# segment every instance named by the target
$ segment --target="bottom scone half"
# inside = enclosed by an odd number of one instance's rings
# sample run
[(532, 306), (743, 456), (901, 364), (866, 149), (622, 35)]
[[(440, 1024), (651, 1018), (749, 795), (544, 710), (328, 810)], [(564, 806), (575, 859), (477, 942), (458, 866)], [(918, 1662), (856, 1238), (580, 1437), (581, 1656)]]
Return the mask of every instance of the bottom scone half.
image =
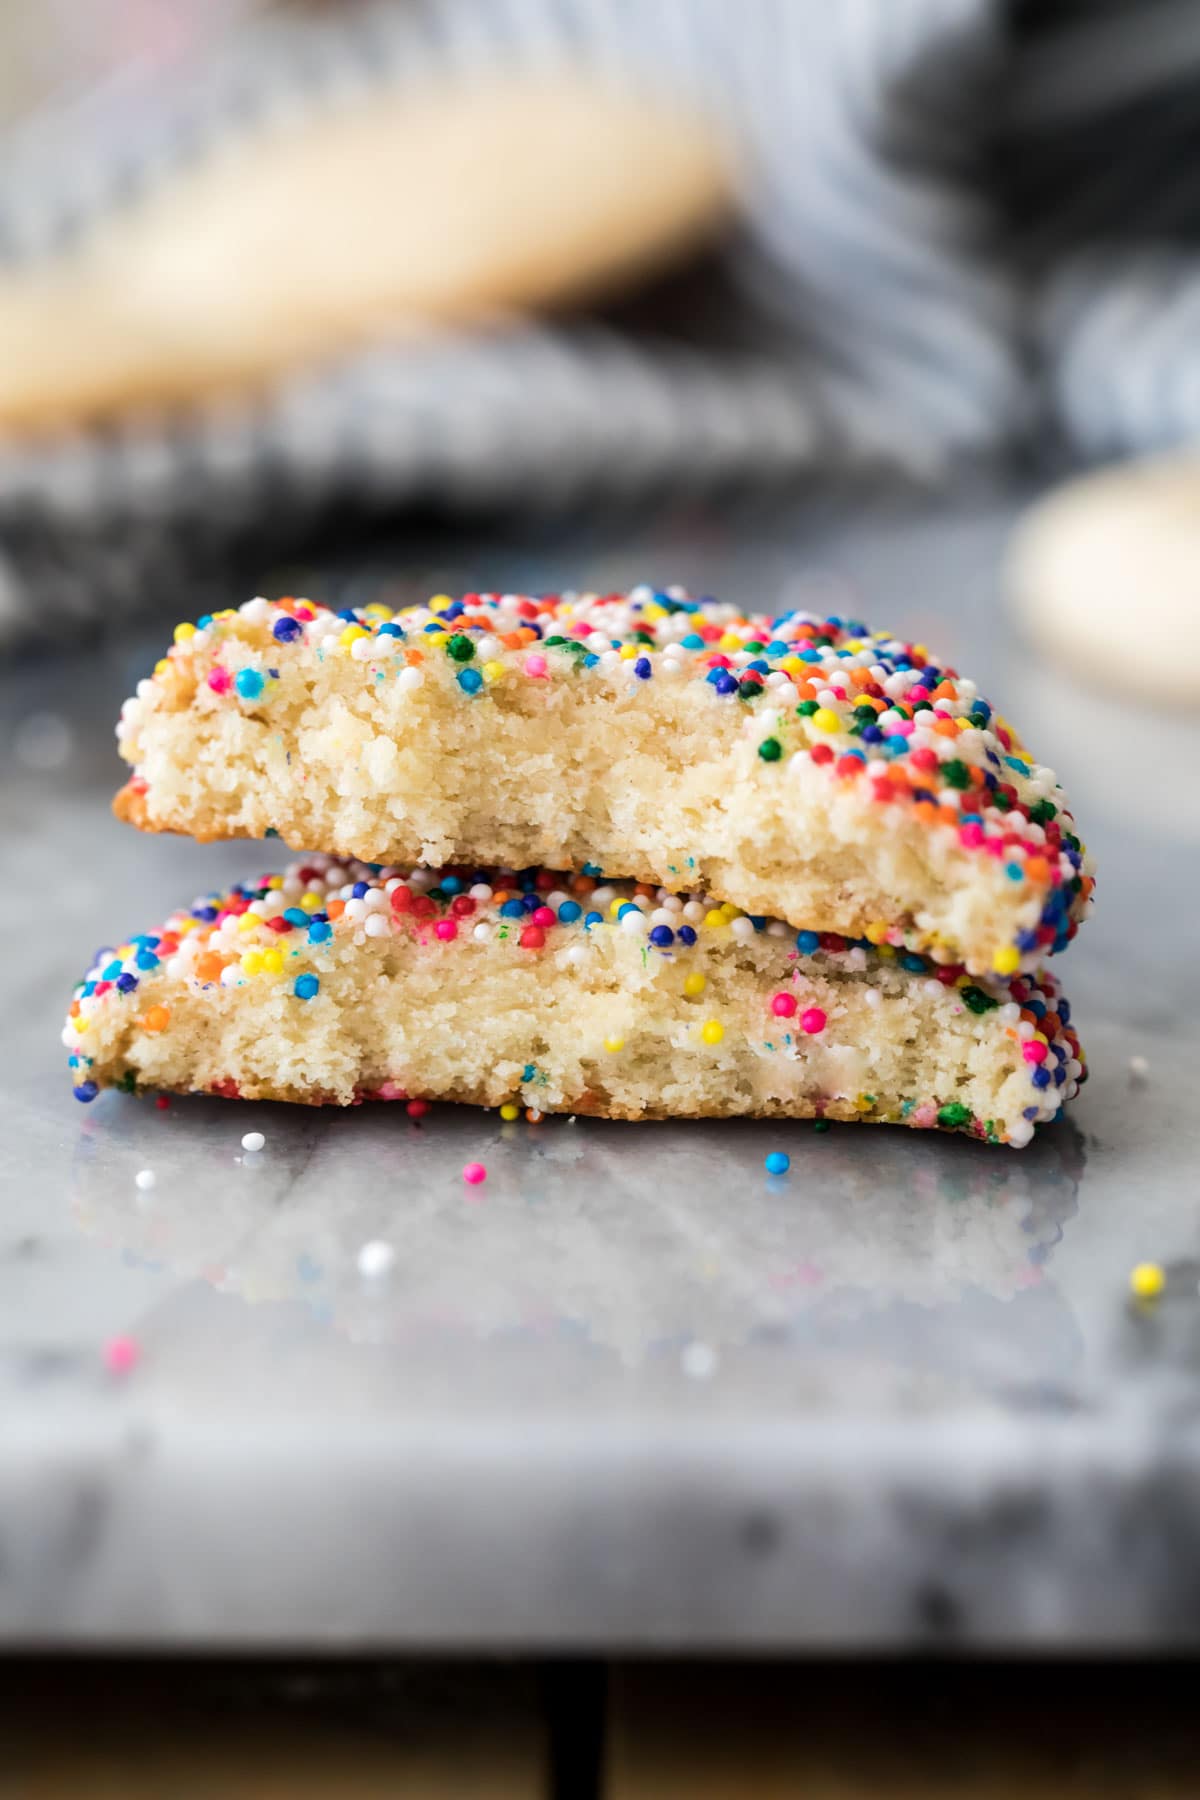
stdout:
[(178, 910), (160, 927), (100, 953), (74, 995), (64, 1033), (77, 1098), (89, 1102), (103, 1086), (343, 1105), (366, 1099), (435, 1099), (621, 1118), (749, 1116), (875, 1121), (967, 1132), (986, 1141), (1023, 1145), (1074, 1096), (1086, 1070), (1059, 983), (1047, 974), (986, 982), (905, 951), (803, 931), (692, 895), (545, 871), (398, 870), (312, 858)]

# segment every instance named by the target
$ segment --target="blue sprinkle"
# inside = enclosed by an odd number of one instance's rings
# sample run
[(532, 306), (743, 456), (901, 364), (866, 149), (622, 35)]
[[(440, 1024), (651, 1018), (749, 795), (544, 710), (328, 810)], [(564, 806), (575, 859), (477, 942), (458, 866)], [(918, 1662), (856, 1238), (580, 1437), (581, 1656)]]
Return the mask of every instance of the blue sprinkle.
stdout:
[(618, 922), (631, 912), (639, 912), (642, 910), (632, 903), (628, 901), (618, 907), (616, 915)]
[(309, 915), (299, 908), (292, 907), (285, 910), (282, 916), (288, 923), (297, 928), (306, 927), (309, 923)]
[(465, 693), (474, 694), (482, 688), (484, 681), (482, 674), (476, 669), (468, 667), (459, 671), (456, 678), (459, 686)]
[(523, 916), (525, 909), (521, 900), (511, 899), (502, 904), (499, 915), (504, 918), (518, 918)]
[(439, 885), (443, 893), (453, 895), (461, 891), (463, 884), (460, 878), (450, 875), (442, 878)]
[(1037, 935), (1035, 931), (1027, 930), (1017, 933), (1016, 944), (1018, 949), (1023, 953), (1027, 953), (1037, 948)]
[(73, 1092), (76, 1099), (85, 1104), (94, 1101), (99, 1091), (98, 1085), (93, 1080), (87, 1080), (74, 1087)]
[(600, 866), (586, 861), (583, 866), (583, 873), (590, 877), (599, 877), (602, 872)]
[(211, 905), (201, 905), (192, 908), (192, 916), (200, 921), (207, 922), (215, 921), (218, 915), (218, 908)]
[(141, 950), (136, 957), (137, 967), (143, 971), (147, 972), (151, 971), (157, 967), (160, 959), (152, 952), (147, 950)]
[(368, 891), (368, 884), (364, 881), (359, 881), (353, 884), (352, 893), (352, 898), (359, 899), (364, 898)]
[(119, 978), (123, 966), (119, 960), (114, 960), (105, 967), (102, 971), (102, 979), (111, 981), (115, 981)]
[(198, 631), (207, 629), (213, 622), (213, 615), (206, 614), (196, 621)]
[(718, 694), (725, 696), (735, 693), (738, 688), (738, 681), (727, 671), (723, 669), (718, 672), (717, 678), (713, 684)]
[(577, 902), (568, 900), (560, 905), (557, 915), (561, 923), (573, 923), (581, 917), (582, 909)]
[(881, 729), (876, 725), (871, 724), (864, 727), (861, 733), (863, 743), (876, 744), (883, 742), (884, 735)]
[(583, 667), (588, 668), (596, 666), (600, 659), (596, 654), (590, 652), (583, 658)]
[(82, 991), (82, 997), (91, 997), (95, 992), (97, 984), (93, 981), (88, 981), (84, 983)]
[(1023, 866), (1015, 862), (1011, 862), (1006, 865), (1005, 872), (1009, 879), (1016, 881), (1023, 879), (1024, 873)]
[(543, 904), (540, 894), (535, 891), (531, 891), (524, 894), (520, 903), (523, 913), (531, 913), (537, 910)]
[(377, 636), (386, 636), (404, 638), (405, 634), (402, 628), (398, 625), (392, 622), (385, 622), (379, 628)]
[(926, 967), (926, 962), (923, 957), (915, 953), (907, 953), (900, 956), (899, 961), (901, 966), (906, 970), (913, 973), (923, 972)]
[(701, 650), (704, 646), (704, 641), (702, 637), (695, 633), (690, 633), (681, 640), (682, 647), (692, 650)]
[(128, 993), (134, 991), (138, 985), (138, 979), (130, 973), (124, 973), (117, 979), (116, 986), (121, 993)]
[(315, 920), (308, 926), (308, 937), (310, 943), (322, 943), (328, 940), (332, 934), (332, 927), (327, 921)]
[(239, 671), (235, 679), (235, 686), (238, 692), (243, 698), (250, 699), (256, 698), (261, 694), (264, 684), (263, 676), (256, 670), (246, 668)]
[(689, 925), (684, 925), (679, 928), (678, 935), (680, 942), (688, 946), (694, 945), (697, 935), (693, 927)]
[(273, 627), (273, 635), (279, 642), (288, 642), (300, 636), (302, 631), (302, 624), (294, 618), (285, 615), (277, 619)]
[(351, 623), (359, 623), (359, 617), (358, 612), (353, 608), (345, 608), (337, 611), (336, 616), (344, 621)]
[(592, 911), (586, 915), (584, 922), (585, 928), (589, 930), (595, 925), (603, 923), (603, 916), (600, 912)]
[(652, 928), (649, 934), (649, 942), (659, 948), (666, 948), (673, 944), (675, 935), (672, 929), (666, 926), (661, 925)]
[(1043, 1065), (1037, 1065), (1034, 1070), (1032, 1080), (1035, 1088), (1044, 1089), (1050, 1085), (1051, 1077), (1050, 1073)]
[(771, 1152), (765, 1159), (765, 1167), (768, 1173), (775, 1175), (786, 1173), (790, 1166), (790, 1157), (784, 1152)]
[(897, 755), (904, 755), (908, 748), (908, 739), (902, 734), (892, 734), (885, 740), (886, 746)]
[(298, 976), (294, 984), (294, 995), (303, 1000), (309, 1000), (315, 997), (319, 991), (320, 982), (317, 976), (311, 973), (306, 973)]
[(799, 952), (806, 955), (813, 955), (819, 949), (819, 937), (817, 933), (810, 931), (804, 930), (797, 933), (796, 946)]
[(640, 680), (647, 680), (651, 678), (652, 666), (648, 657), (643, 656), (636, 659), (634, 663), (634, 673)]

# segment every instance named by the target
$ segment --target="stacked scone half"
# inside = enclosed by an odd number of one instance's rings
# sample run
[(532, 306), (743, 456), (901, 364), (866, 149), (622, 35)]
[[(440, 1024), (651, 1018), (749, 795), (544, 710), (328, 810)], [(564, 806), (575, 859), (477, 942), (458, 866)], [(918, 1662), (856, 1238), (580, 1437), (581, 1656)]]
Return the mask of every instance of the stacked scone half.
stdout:
[(296, 597), (250, 603), (176, 628), (174, 644), (122, 711), (118, 745), (134, 772), (114, 803), (119, 816), (148, 831), (280, 839), (300, 854), (280, 870), (197, 899), (156, 928), (100, 953), (74, 997), (64, 1035), (80, 1100), (107, 1086), (344, 1104), (363, 1099), (437, 1099), (624, 1118), (748, 1115), (900, 1122), (1021, 1146), (1074, 1095), (1086, 1071), (1067, 1002), (1043, 962), (1071, 941), (1095, 884), (1061, 787), (970, 682), (923, 647), (839, 618), (752, 614), (678, 590), (435, 597), (424, 606), (332, 610)]

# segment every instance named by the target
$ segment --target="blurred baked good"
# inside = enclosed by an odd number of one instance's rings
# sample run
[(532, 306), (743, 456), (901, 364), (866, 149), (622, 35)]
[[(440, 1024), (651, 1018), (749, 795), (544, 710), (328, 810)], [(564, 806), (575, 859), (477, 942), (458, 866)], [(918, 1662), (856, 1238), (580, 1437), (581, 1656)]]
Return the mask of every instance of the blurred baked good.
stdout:
[(674, 105), (565, 72), (479, 78), (430, 91), (388, 91), (231, 141), (105, 222), (74, 252), (0, 278), (0, 430), (26, 431), (99, 418), (135, 407), (175, 406), (252, 387), (294, 368), (378, 338), (467, 323), (481, 324), (610, 292), (673, 261), (715, 229), (732, 193), (729, 158), (712, 128)]
[(1008, 567), (1008, 590), (1023, 630), (1038, 650), (1081, 678), (1161, 703), (1200, 704), (1200, 455), (1182, 454), (1116, 465), (1067, 483), (1029, 510), (1014, 536)]

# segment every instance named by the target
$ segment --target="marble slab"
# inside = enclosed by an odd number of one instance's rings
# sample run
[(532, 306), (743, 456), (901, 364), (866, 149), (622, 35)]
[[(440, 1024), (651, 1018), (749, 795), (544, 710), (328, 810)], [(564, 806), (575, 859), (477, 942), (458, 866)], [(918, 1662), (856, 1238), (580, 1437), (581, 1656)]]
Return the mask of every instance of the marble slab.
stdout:
[[(618, 543), (555, 541), (402, 552), (406, 578), (557, 585), (579, 566), (603, 583), (675, 576), (743, 600), (774, 601), (847, 575), (867, 616), (923, 637), (982, 680), (1067, 780), (1101, 869), (1100, 905), (1064, 964), (1093, 1074), (1072, 1116), (1020, 1153), (888, 1128), (523, 1121), (443, 1107), (416, 1124), (394, 1105), (322, 1113), (213, 1101), (73, 1103), (58, 1037), (63, 1006), (94, 945), (155, 921), (181, 897), (271, 864), (271, 848), (143, 839), (110, 819), (112, 720), (163, 631), (6, 670), (0, 678), (1, 823), (9, 895), (0, 1188), (0, 1644), (330, 1648), (460, 1647), (1159, 1646), (1200, 1639), (1200, 964), (1185, 955), (1200, 865), (1196, 722), (1130, 712), (1033, 670), (995, 607), (995, 566), (1013, 505), (976, 494), (951, 512), (917, 500), (800, 504), (755, 520), (680, 522)], [(1128, 1270), (1145, 1256), (1169, 1266), (1168, 1294), (1148, 1312), (1128, 1302)], [(388, 1275), (364, 1279), (357, 1253), (375, 1238), (395, 1248)], [(103, 1353), (116, 1334), (137, 1340), (137, 1367), (113, 1376)], [(334, 567), (311, 582), (323, 598), (352, 576)], [(769, 1149), (791, 1153), (787, 1176), (764, 1173)], [(463, 1186), (466, 1160), (488, 1165), (484, 1188)], [(239, 1141), (253, 1127), (268, 1141), (250, 1158)]]

